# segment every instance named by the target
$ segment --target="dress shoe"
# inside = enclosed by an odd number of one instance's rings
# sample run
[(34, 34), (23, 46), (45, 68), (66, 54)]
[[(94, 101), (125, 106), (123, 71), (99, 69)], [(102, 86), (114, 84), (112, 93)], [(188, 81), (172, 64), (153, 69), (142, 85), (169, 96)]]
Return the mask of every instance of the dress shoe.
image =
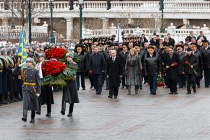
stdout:
[(168, 93), (171, 94), (173, 94), (173, 92)]
[(196, 93), (196, 89), (197, 88), (193, 89), (193, 92)]
[(23, 116), (22, 121), (26, 122), (27, 120), (28, 119), (24, 117)]
[(30, 123), (34, 123), (35, 122), (34, 118), (31, 118), (31, 119)]
[(153, 92), (149, 93), (152, 94), (153, 94)]
[(68, 117), (71, 117), (72, 116), (72, 112), (68, 112), (70, 113), (66, 116)]
[(109, 87), (106, 87), (105, 90), (109, 90)]
[(200, 85), (198, 85), (198, 88), (200, 88)]
[(139, 88), (142, 89), (142, 87)]
[(39, 111), (36, 112), (37, 115), (41, 115), (41, 112)]
[(108, 98), (112, 99), (112, 97), (113, 96), (109, 95)]
[(153, 95), (156, 95), (155, 91), (154, 93), (153, 91)]
[(97, 96), (98, 95), (102, 94), (100, 92), (96, 92)]
[(79, 89), (76, 90), (79, 91)]
[(85, 88), (82, 89), (85, 90)]
[(187, 92), (187, 94), (191, 94), (191, 92)]
[(65, 111), (63, 110), (61, 110), (61, 114), (64, 115), (65, 115)]
[(10, 100), (9, 103), (14, 103), (14, 101), (12, 100)]
[(205, 88), (209, 88), (209, 86), (205, 86)]
[(174, 94), (178, 94), (177, 90), (175, 93), (174, 91)]
[(117, 99), (117, 96), (114, 96), (114, 99)]
[(51, 113), (50, 112), (46, 114), (47, 117), (51, 116)]

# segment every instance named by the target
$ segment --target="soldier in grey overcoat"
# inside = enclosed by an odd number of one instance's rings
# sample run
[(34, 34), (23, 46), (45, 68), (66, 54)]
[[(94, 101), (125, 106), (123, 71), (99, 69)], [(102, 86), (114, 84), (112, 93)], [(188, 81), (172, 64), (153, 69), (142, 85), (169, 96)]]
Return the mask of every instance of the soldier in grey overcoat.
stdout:
[(141, 81), (140, 76), (142, 68), (141, 62), (138, 55), (137, 54), (136, 50), (133, 47), (130, 51), (130, 53), (127, 58), (126, 60), (125, 69), (125, 74), (127, 77), (126, 84), (128, 87), (128, 95), (132, 94), (131, 93), (131, 86), (135, 86), (135, 94), (138, 94), (138, 89), (142, 82)]
[(22, 69), (20, 68), (26, 64), (24, 63), (23, 63), (19, 65), (13, 70), (13, 74), (17, 75), (21, 74), (21, 76), (23, 80), (22, 90), (23, 98), (23, 116), (22, 121), (27, 121), (27, 111), (30, 110), (31, 112), (31, 119), (30, 123), (34, 123), (35, 122), (34, 117), (35, 119), (35, 111), (37, 111), (38, 99), (37, 101), (39, 94), (40, 96), (41, 90), (40, 79), (39, 75), (39, 71), (33, 67), (34, 60), (33, 59), (33, 58), (28, 57), (26, 60), (27, 68), (22, 68)]
[[(63, 115), (65, 115), (66, 106), (66, 102), (70, 104), (68, 117), (71, 117), (73, 112), (74, 103), (79, 103), (78, 93), (77, 90), (76, 80), (74, 77), (74, 79), (66, 81), (66, 87), (63, 88), (62, 104), (62, 108), (61, 113)], [(77, 66), (77, 65), (73, 60), (74, 54), (72, 52), (68, 52), (66, 55), (66, 58), (68, 63), (67, 65)]]

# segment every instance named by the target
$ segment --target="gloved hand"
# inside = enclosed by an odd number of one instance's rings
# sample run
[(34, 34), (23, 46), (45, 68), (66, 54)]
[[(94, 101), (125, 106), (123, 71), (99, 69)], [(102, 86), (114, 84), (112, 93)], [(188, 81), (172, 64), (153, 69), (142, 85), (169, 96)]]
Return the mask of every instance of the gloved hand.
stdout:
[(37, 93), (38, 94), (36, 94), (38, 98), (39, 96), (41, 95)]
[(19, 67), (21, 67), (25, 65), (27, 63), (25, 62), (20, 64), (19, 63)]

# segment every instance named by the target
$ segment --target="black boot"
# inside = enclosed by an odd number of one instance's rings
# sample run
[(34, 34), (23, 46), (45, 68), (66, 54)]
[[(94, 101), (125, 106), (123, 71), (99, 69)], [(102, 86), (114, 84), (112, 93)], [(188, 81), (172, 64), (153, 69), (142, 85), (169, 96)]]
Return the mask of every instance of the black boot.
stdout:
[(0, 105), (4, 104), (3, 103), (3, 94), (0, 94)]
[(70, 103), (69, 111), (69, 115), (68, 113), (67, 117), (71, 117), (72, 115), (74, 104), (73, 102), (71, 105)]
[(47, 105), (47, 112), (46, 116), (48, 117), (51, 116), (51, 104), (49, 105)]
[(61, 114), (64, 115), (65, 115), (66, 103), (66, 102), (62, 100), (62, 105)]
[(19, 101), (16, 97), (16, 94), (18, 93), (14, 92), (13, 93), (13, 100), (14, 102), (18, 102)]
[(41, 104), (38, 100), (38, 108), (36, 113), (37, 115), (41, 115)]
[(23, 109), (23, 116), (22, 121), (26, 122), (27, 120), (27, 110), (25, 109)]
[(30, 123), (34, 123), (35, 121), (35, 111), (31, 111), (31, 119)]
[[(9, 94), (5, 93), (3, 95), (3, 104), (8, 104), (8, 100), (4, 100), (9, 98), (8, 97), (7, 95)], [(6, 96), (7, 96), (7, 97), (6, 98)]]
[(9, 103), (14, 103), (13, 99), (14, 97), (14, 93), (12, 91), (11, 94), (9, 94), (8, 100), (9, 98)]

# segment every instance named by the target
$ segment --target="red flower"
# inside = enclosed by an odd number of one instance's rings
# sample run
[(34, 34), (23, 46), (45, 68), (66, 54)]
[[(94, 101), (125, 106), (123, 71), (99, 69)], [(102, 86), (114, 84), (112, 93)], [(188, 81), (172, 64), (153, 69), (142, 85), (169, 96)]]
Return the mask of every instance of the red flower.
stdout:
[(92, 75), (93, 71), (93, 70), (91, 70), (90, 72)]
[(142, 70), (144, 68), (142, 65)]
[(50, 61), (44, 61), (42, 65), (43, 74), (45, 75), (50, 74), (51, 75), (55, 75), (62, 71), (64, 71), (66, 67), (66, 65), (61, 62), (52, 60)]
[(188, 61), (183, 62), (186, 64), (188, 64)]
[(173, 63), (176, 65), (178, 65), (178, 63), (176, 62)]
[(127, 77), (129, 77), (129, 74), (127, 74)]
[(58, 48), (51, 48), (51, 49), (46, 51), (45, 53), (47, 58), (54, 58), (59, 59), (65, 56), (65, 54), (69, 51), (64, 50), (66, 49)]

